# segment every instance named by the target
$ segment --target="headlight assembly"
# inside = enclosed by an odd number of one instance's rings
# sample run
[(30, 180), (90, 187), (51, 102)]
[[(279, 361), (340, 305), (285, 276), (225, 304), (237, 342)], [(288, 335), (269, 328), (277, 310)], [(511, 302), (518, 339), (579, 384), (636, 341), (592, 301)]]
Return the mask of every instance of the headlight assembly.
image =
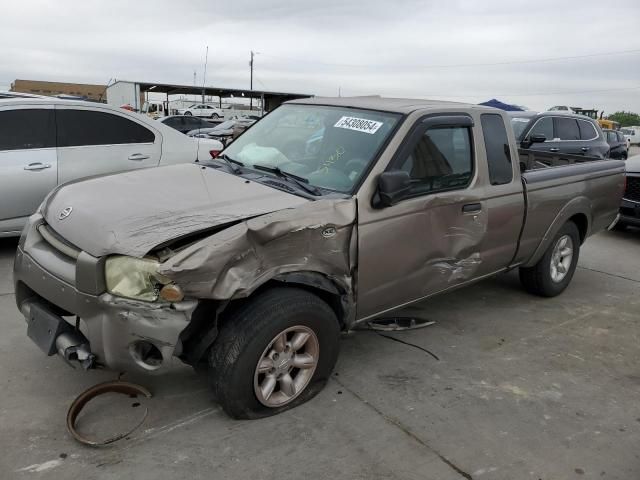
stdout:
[(108, 292), (114, 295), (139, 300), (152, 302), (158, 300), (162, 287), (171, 283), (170, 279), (159, 274), (157, 270), (160, 264), (159, 262), (151, 259), (144, 259), (126, 256), (112, 256), (107, 258), (105, 266), (106, 287)]

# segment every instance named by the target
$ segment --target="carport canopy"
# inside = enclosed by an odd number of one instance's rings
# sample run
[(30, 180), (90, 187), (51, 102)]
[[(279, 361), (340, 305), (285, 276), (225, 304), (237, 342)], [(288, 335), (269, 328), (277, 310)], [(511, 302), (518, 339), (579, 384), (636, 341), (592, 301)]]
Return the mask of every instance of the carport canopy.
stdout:
[(221, 104), (222, 98), (233, 98), (261, 99), (264, 111), (270, 111), (286, 101), (303, 98), (313, 97), (315, 95), (309, 94), (264, 91), (245, 89), (240, 89), (216, 87), (209, 86), (201, 87), (193, 85), (181, 85), (143, 82), (130, 82), (139, 84), (140, 93), (150, 92), (159, 93), (165, 93), (167, 96), (172, 95), (196, 95), (215, 96), (219, 97)]

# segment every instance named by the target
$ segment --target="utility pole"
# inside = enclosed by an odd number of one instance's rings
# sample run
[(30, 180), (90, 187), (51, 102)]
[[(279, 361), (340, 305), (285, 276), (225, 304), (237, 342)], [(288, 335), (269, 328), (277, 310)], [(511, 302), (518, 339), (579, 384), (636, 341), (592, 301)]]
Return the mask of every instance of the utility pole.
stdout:
[(253, 90), (253, 75), (254, 55), (255, 55), (254, 51), (251, 51), (250, 54), (250, 63), (249, 61), (250, 69), (250, 110), (252, 110)]
[(205, 62), (204, 67), (203, 81), (202, 92), (202, 104), (206, 103), (205, 102), (205, 91), (206, 73), (207, 69), (208, 53), (208, 45), (206, 48)]

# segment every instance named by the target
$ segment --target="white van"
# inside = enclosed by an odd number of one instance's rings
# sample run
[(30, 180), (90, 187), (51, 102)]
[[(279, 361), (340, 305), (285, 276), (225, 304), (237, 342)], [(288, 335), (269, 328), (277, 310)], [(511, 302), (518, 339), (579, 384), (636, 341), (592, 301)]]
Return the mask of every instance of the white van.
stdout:
[(154, 119), (157, 119), (169, 115), (166, 107), (166, 103), (162, 101), (147, 101), (143, 103), (142, 113), (147, 115)]
[(620, 128), (620, 132), (624, 135), (628, 142), (628, 145), (640, 145), (640, 126), (631, 126), (627, 127)]

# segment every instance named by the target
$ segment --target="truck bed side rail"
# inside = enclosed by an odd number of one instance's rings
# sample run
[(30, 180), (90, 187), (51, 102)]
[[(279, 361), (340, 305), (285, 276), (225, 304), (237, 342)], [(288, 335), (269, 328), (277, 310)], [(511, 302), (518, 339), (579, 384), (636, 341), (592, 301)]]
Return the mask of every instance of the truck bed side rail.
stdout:
[(581, 163), (602, 160), (600, 157), (594, 156), (555, 153), (549, 152), (544, 152), (521, 148), (518, 150), (521, 173), (522, 172), (544, 168), (562, 166), (577, 163)]

